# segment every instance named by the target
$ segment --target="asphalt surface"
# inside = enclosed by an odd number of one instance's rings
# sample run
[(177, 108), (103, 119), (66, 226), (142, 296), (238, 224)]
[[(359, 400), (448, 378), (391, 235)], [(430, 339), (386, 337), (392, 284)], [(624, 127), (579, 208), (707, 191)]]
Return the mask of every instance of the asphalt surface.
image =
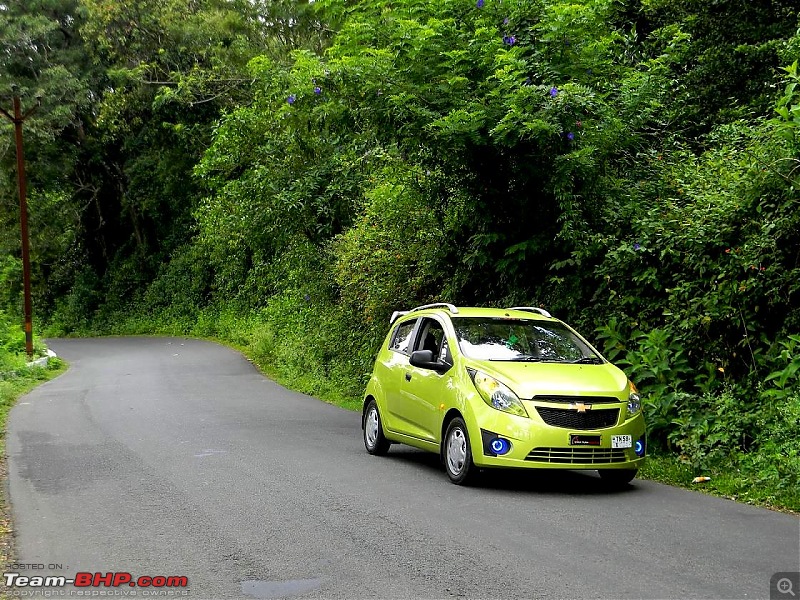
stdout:
[[(488, 476), (478, 488), (450, 485), (435, 456), (394, 445), (387, 457), (370, 457), (363, 448), (359, 415), (282, 388), (259, 374), (243, 356), (213, 343), (173, 338), (107, 338), (52, 341), (52, 348), (72, 364), (68, 372), (21, 399), (11, 412), (7, 441), (9, 481), (19, 563), (44, 565), (44, 570), (19, 571), (29, 575), (73, 575), (77, 572), (128, 572), (135, 576), (188, 576), (190, 598), (769, 598), (769, 580), (776, 571), (800, 571), (800, 522), (799, 518), (641, 480), (619, 492), (604, 491), (595, 474), (503, 472)], [(103, 589), (98, 591), (142, 598), (143, 588)]]

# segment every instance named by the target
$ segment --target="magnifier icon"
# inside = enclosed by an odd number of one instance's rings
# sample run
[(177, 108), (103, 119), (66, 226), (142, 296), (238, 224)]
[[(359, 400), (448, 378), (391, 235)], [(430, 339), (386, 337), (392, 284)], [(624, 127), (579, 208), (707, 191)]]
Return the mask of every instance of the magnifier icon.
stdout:
[(776, 587), (778, 591), (782, 594), (788, 594), (792, 596), (792, 597), (796, 597), (796, 595), (793, 591), (793, 586), (792, 581), (788, 578), (782, 578), (777, 581)]

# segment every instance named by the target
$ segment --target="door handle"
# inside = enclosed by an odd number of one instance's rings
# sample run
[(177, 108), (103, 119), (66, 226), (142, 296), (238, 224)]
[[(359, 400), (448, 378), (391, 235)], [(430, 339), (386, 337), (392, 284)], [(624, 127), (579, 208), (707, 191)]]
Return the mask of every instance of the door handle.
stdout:
[(406, 372), (405, 375), (405, 380), (407, 381), (411, 381), (412, 377), (410, 373)]

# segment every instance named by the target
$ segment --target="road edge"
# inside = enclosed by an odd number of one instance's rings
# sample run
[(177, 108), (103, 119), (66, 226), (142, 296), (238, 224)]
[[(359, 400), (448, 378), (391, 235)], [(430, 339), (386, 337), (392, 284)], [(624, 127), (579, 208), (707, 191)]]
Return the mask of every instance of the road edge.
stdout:
[[(10, 566), (16, 559), (16, 537), (12, 517), (8, 471), (8, 459), (5, 441), (7, 430), (7, 422), (8, 414), (20, 399), (38, 387), (64, 374), (69, 368), (68, 363), (59, 358), (56, 353), (48, 349), (47, 355), (26, 364), (28, 368), (36, 368), (43, 369), (44, 378), (31, 380), (13, 392), (13, 396), (7, 403), (8, 411), (0, 413), (0, 443), (2, 447), (0, 454), (0, 563), (4, 572), (8, 572)], [(0, 600), (9, 600), (13, 597), (5, 584), (4, 579), (0, 578)], [(59, 362), (53, 369), (54, 358)]]

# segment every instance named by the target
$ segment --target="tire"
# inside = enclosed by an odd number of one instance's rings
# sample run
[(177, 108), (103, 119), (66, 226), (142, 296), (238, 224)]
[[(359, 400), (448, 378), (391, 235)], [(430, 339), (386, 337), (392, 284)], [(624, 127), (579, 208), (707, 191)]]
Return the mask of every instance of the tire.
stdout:
[(374, 455), (385, 455), (388, 451), (391, 444), (385, 437), (382, 428), (382, 423), (378, 408), (375, 400), (371, 400), (365, 412), (363, 424), (363, 436), (365, 447), (368, 453)]
[(598, 471), (599, 474), (604, 483), (615, 487), (627, 485), (629, 483), (636, 477), (638, 470), (636, 469), (603, 469)]
[(472, 459), (471, 446), (466, 425), (461, 417), (456, 417), (449, 422), (443, 442), (442, 456), (446, 472), (452, 483), (459, 485), (466, 485), (475, 481), (477, 470)]

